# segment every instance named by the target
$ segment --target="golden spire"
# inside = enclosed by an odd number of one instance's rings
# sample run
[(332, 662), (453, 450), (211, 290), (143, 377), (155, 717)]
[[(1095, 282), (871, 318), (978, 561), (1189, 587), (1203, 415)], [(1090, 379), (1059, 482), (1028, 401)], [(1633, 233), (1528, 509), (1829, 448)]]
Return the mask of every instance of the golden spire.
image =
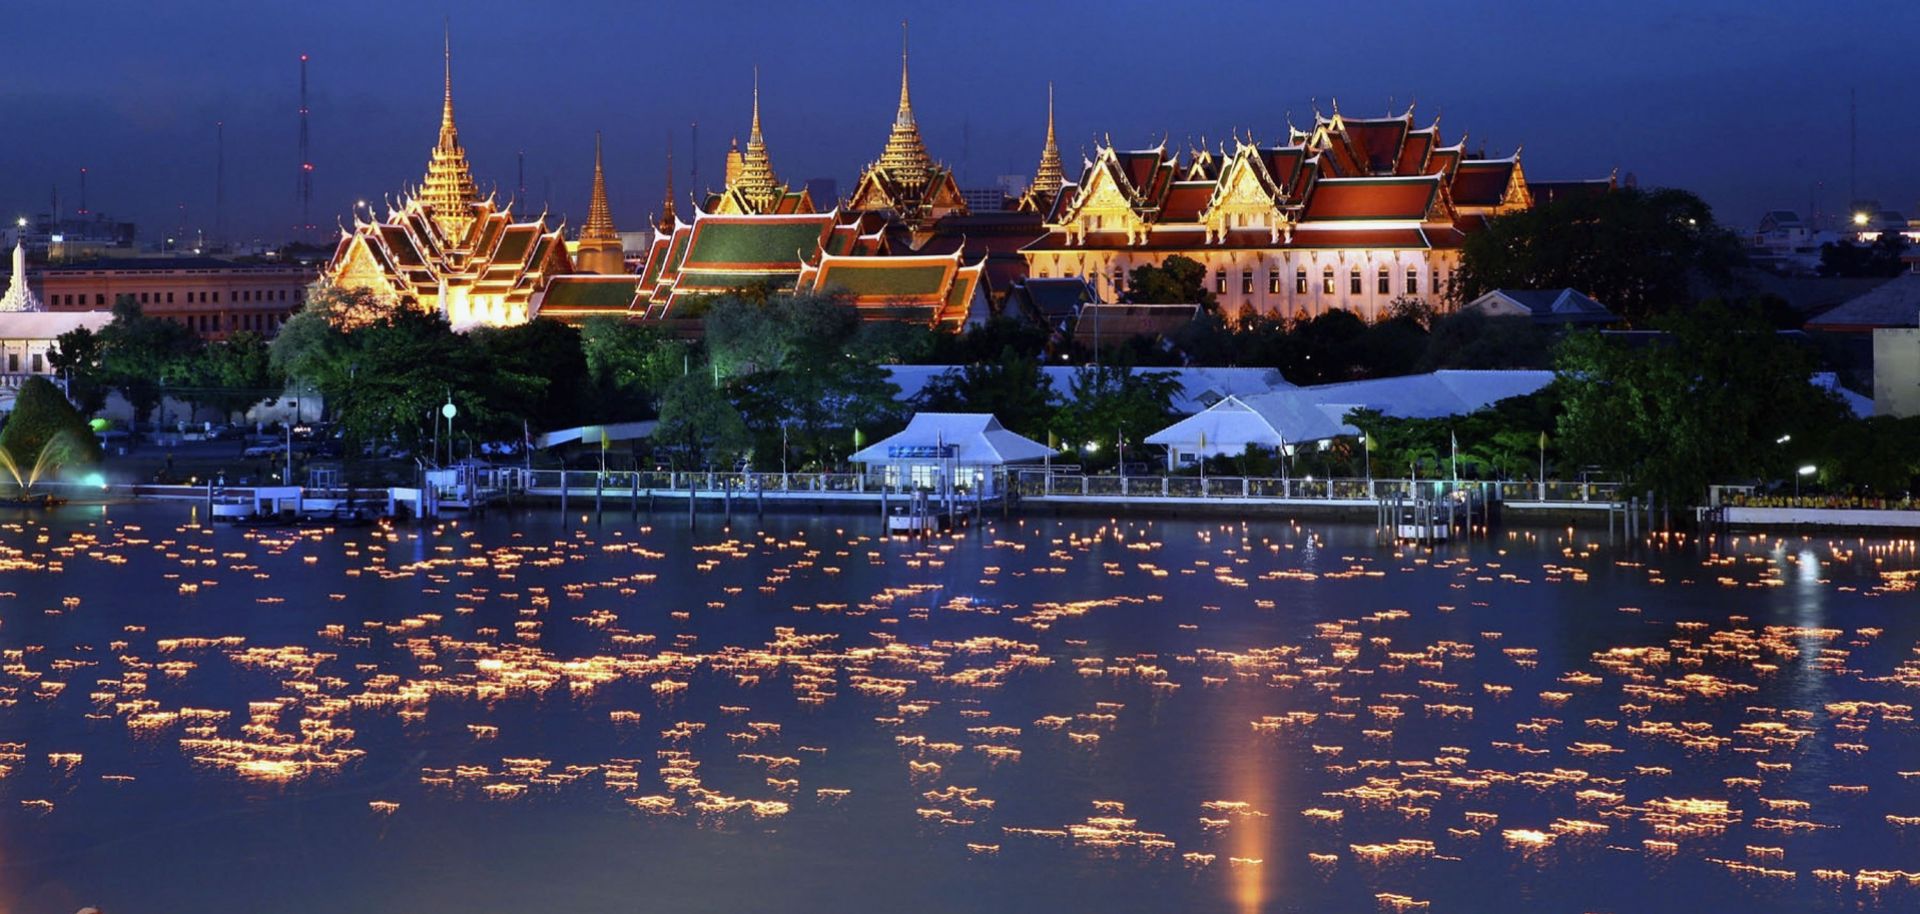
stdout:
[(596, 130), (595, 160), (592, 193), (589, 214), (580, 236), (582, 241), (606, 241), (617, 242), (619, 239), (610, 215), (602, 161), (601, 134)]
[(895, 183), (905, 188), (917, 189), (925, 186), (929, 182), (932, 165), (917, 127), (910, 101), (907, 32), (907, 23), (902, 21), (902, 68), (900, 101), (891, 133), (877, 167), (886, 172)]
[(1046, 139), (1039, 165), (1032, 186), (1033, 191), (1050, 195), (1057, 194), (1064, 183), (1063, 169), (1055, 134), (1053, 88), (1050, 81), (1048, 92), (1048, 109)]
[(666, 183), (664, 200), (657, 227), (662, 234), (674, 232), (677, 220), (673, 184), (673, 158), (671, 134), (669, 132), (666, 161)]
[(771, 211), (783, 190), (779, 185), (768, 154), (761, 127), (758, 84), (758, 71), (756, 66), (753, 72), (752, 118), (749, 138), (735, 186), (754, 211), (762, 213)]
[(471, 205), (479, 200), (479, 194), (454, 123), (451, 74), (450, 28), (443, 45), (443, 110), (439, 134), (418, 199), (432, 208), (433, 219), (446, 237), (455, 244), (463, 240), (467, 229), (474, 220)]

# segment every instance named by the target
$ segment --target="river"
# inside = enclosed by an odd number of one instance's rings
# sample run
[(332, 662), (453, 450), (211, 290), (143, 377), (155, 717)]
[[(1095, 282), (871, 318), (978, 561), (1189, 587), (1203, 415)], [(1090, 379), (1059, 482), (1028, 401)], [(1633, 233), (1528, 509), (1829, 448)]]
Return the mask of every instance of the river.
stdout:
[(1913, 910), (1920, 902), (1920, 753), (1911, 708), (1920, 685), (1920, 559), (1912, 542), (1818, 536), (1607, 544), (1605, 530), (1513, 529), (1432, 550), (1381, 545), (1364, 525), (1026, 516), (931, 540), (884, 539), (871, 516), (684, 517), (503, 512), (424, 527), (325, 530), (206, 528), (182, 505), (119, 505), (0, 517), (0, 910), (11, 912), (388, 911), (1695, 911)]

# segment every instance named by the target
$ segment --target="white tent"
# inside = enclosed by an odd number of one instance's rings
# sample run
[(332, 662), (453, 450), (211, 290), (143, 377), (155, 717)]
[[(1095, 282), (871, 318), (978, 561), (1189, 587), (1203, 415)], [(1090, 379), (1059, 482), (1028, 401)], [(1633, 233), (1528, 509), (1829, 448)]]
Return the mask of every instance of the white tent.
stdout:
[(1553, 380), (1551, 371), (1452, 371), (1296, 388), (1242, 397), (1230, 396), (1203, 412), (1188, 417), (1146, 438), (1145, 443), (1167, 447), (1170, 468), (1191, 465), (1201, 456), (1240, 455), (1250, 445), (1266, 448), (1288, 447), (1360, 433), (1344, 419), (1355, 409), (1373, 409), (1398, 418), (1436, 418), (1471, 413), (1501, 400), (1536, 392)]
[(878, 471), (886, 485), (937, 489), (946, 484), (957, 488), (979, 486), (988, 495), (993, 494), (993, 468), (1011, 464), (1040, 462), (1054, 453), (1045, 445), (1005, 429), (990, 413), (916, 413), (903, 431), (854, 453), (849, 459)]

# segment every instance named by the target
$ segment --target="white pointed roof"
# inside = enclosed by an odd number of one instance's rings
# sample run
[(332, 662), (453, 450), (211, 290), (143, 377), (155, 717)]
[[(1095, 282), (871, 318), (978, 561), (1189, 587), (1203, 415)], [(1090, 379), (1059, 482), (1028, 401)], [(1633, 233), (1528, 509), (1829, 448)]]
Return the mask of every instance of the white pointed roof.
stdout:
[(852, 461), (866, 464), (935, 459), (931, 456), (908, 456), (914, 452), (928, 452), (946, 445), (954, 448), (950, 458), (958, 465), (999, 465), (1040, 461), (1054, 453), (1043, 443), (1034, 441), (1004, 428), (993, 415), (984, 413), (923, 413), (914, 414), (905, 430), (850, 455)]

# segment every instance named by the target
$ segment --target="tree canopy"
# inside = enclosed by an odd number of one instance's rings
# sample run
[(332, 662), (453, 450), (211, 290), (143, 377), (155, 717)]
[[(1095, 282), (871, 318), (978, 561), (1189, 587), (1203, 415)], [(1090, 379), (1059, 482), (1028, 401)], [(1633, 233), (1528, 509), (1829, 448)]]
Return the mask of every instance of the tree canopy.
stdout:
[(1811, 442), (1825, 429), (1845, 424), (1849, 418), (1831, 393), (1808, 383), (1814, 364), (1809, 352), (1779, 335), (1753, 312), (1735, 310), (1711, 300), (1698, 307), (1659, 319), (1655, 326), (1668, 335), (1640, 346), (1592, 333), (1575, 334), (1562, 345), (1556, 364), (1565, 404), (1556, 426), (1561, 446), (1574, 464), (1612, 468), (1624, 475), (1631, 488), (1649, 490), (1674, 503), (1695, 503), (1708, 484), (1781, 477), (1791, 468), (1793, 451), (1781, 439)]
[(1630, 321), (1641, 322), (1692, 302), (1695, 279), (1723, 287), (1742, 258), (1737, 240), (1714, 222), (1711, 210), (1699, 197), (1683, 190), (1622, 188), (1605, 194), (1570, 196), (1492, 219), (1485, 230), (1468, 235), (1455, 279), (1457, 300), (1469, 301), (1493, 289), (1579, 289)]

